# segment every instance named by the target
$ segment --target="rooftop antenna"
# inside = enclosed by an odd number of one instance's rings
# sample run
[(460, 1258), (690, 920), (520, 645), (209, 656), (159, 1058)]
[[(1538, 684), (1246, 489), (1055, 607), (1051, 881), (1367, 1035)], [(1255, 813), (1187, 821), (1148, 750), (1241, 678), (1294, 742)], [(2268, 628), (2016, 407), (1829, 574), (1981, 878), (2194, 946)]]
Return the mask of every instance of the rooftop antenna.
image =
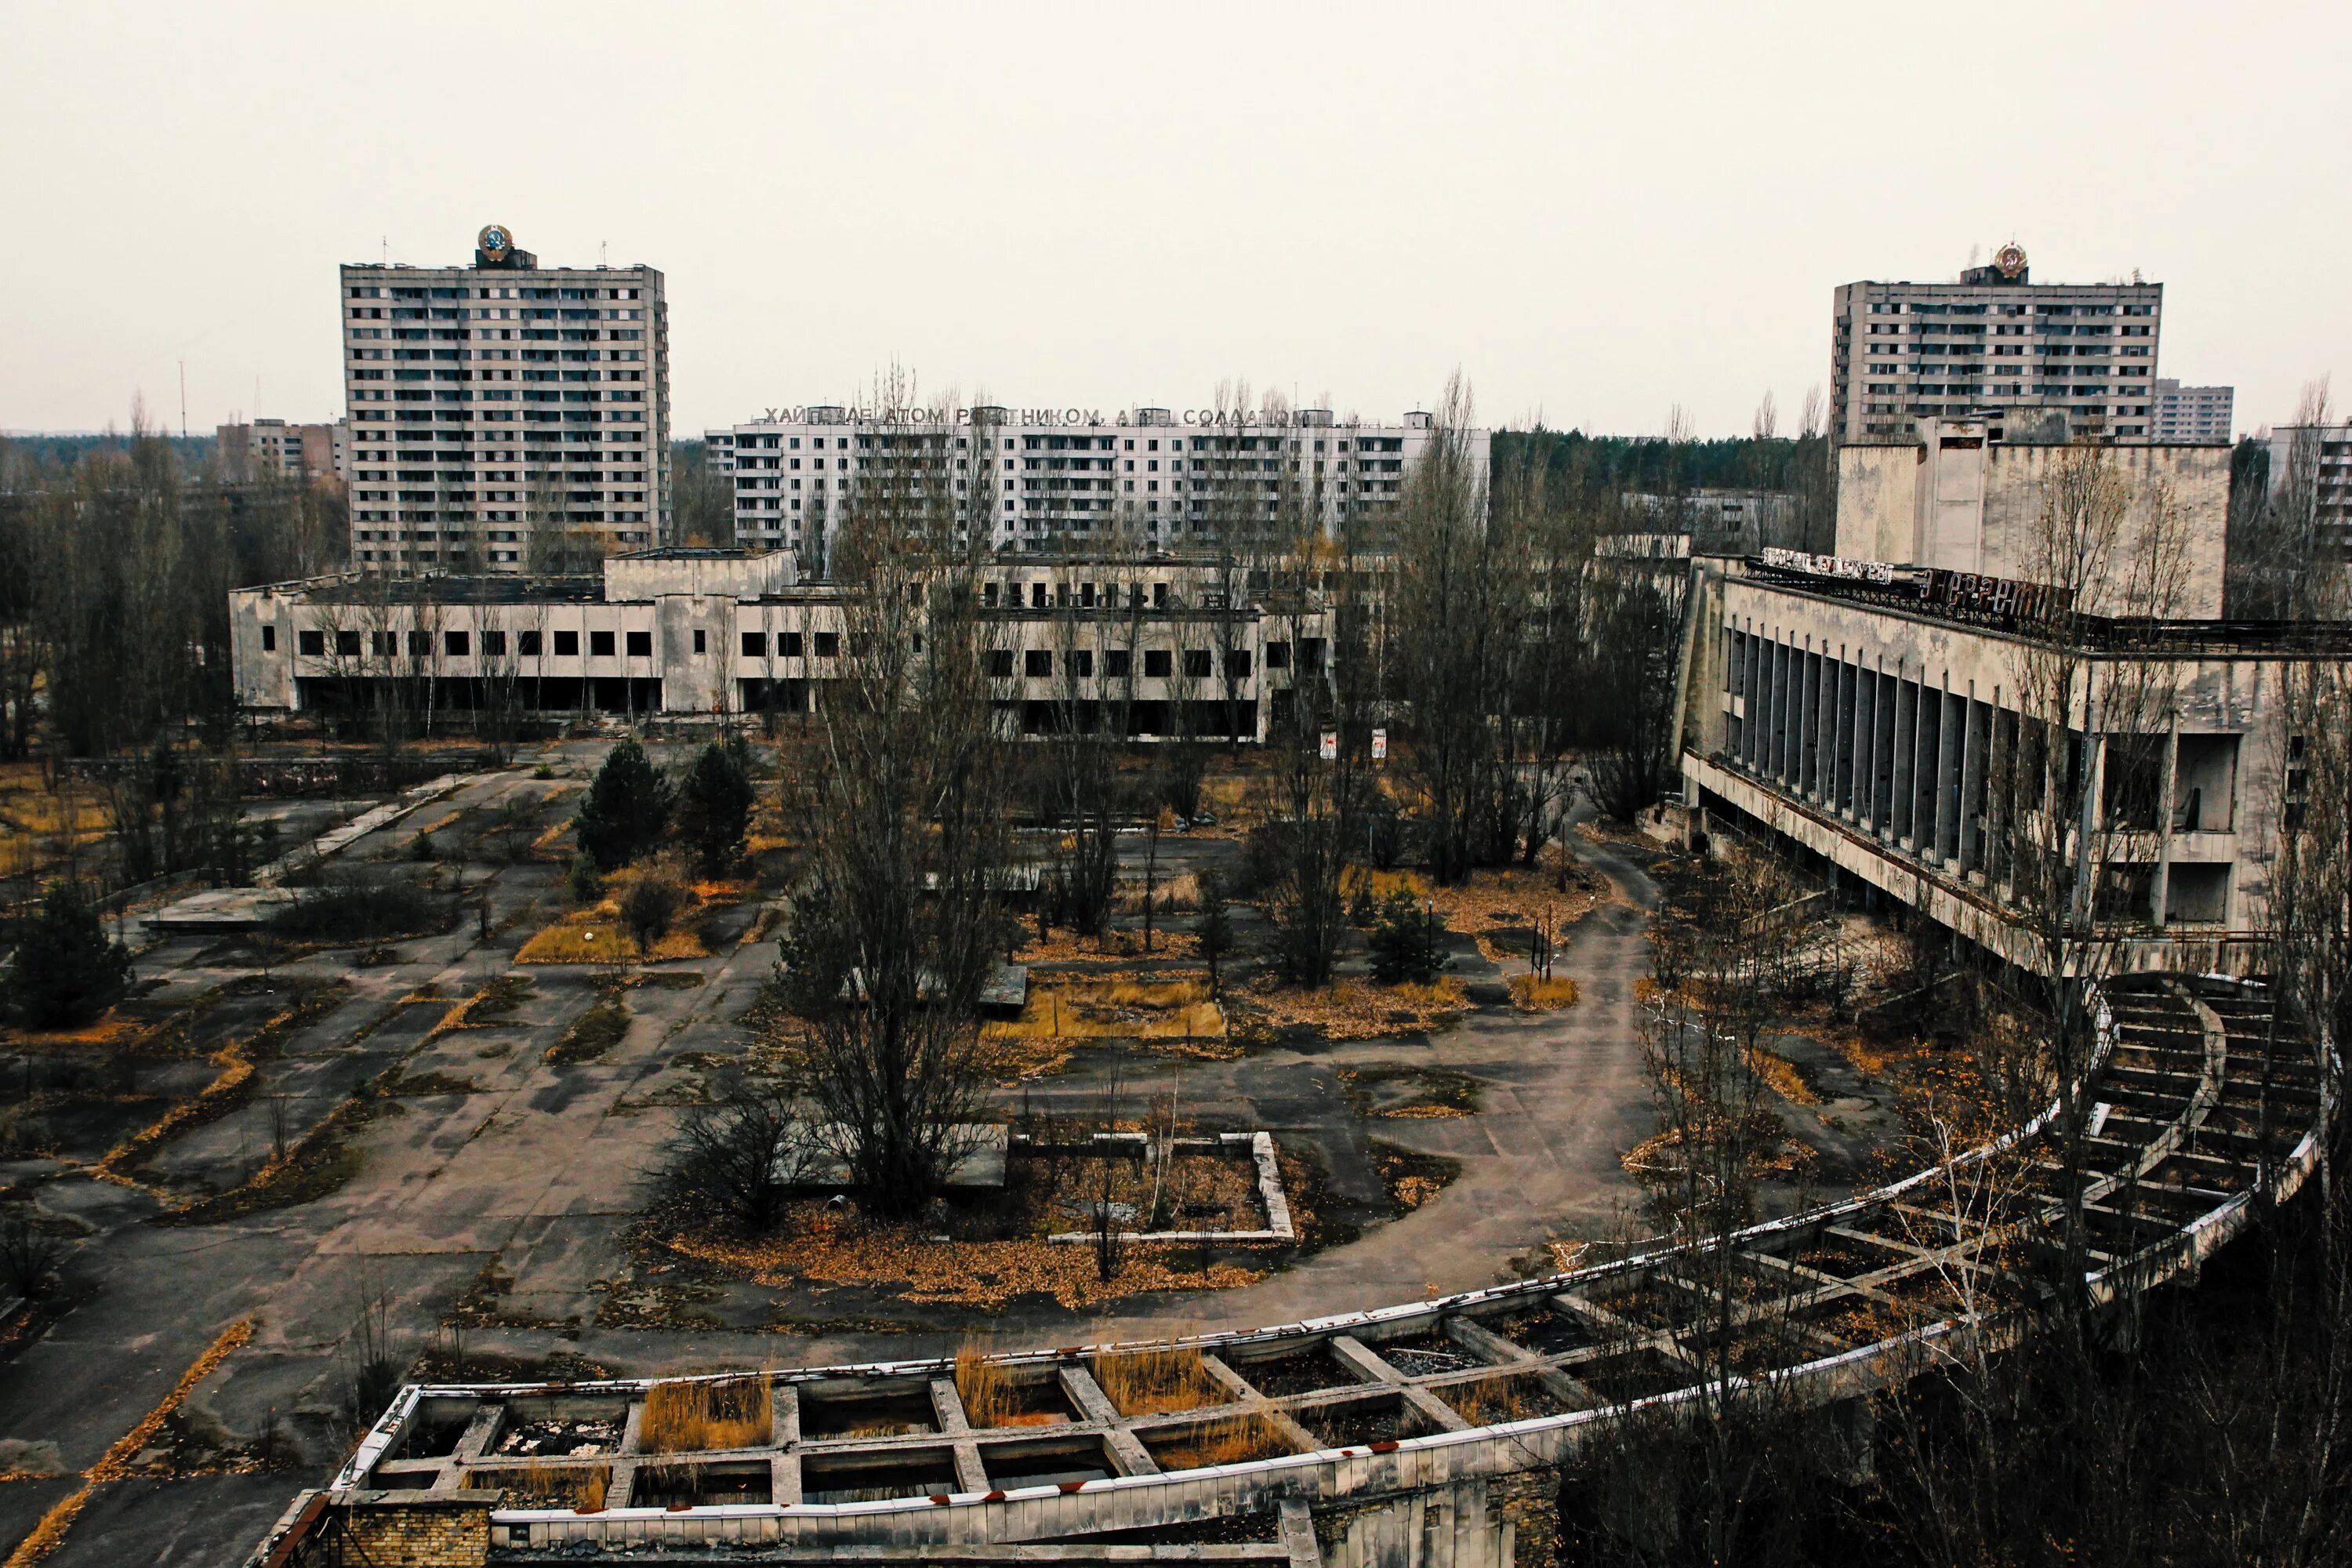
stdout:
[(182, 422), (182, 435), (184, 441), (187, 437), (187, 430), (184, 360), (178, 361), (179, 368), (180, 397)]
[(608, 262), (609, 241), (600, 241), (600, 268), (606, 266)]
[(380, 240), (381, 248), (380, 260), (382, 264), (388, 265), (388, 236), (381, 236)]

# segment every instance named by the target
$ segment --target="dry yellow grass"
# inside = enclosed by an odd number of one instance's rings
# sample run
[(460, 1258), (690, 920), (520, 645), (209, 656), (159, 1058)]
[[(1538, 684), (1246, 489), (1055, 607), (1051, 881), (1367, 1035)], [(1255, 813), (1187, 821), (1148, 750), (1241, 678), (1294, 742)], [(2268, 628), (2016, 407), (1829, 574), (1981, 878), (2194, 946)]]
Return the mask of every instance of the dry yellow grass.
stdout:
[(639, 1450), (650, 1453), (694, 1452), (750, 1447), (769, 1443), (772, 1430), (772, 1404), (765, 1378), (742, 1378), (656, 1383), (647, 1390), (640, 1426)]
[(1223, 1039), (1228, 1032), (1225, 1016), (1218, 1003), (1209, 997), (1206, 984), (1193, 981), (1161, 982), (1114, 979), (1069, 981), (1033, 986), (1020, 1018), (992, 1021), (984, 1026), (983, 1037), (992, 1041), (1118, 1038), (1160, 1039)]
[(1219, 1465), (1245, 1463), (1286, 1455), (1294, 1451), (1272, 1421), (1259, 1412), (1244, 1412), (1206, 1421), (1187, 1430), (1178, 1439), (1153, 1444), (1154, 1457), (1163, 1470), (1185, 1470)]
[(1114, 1407), (1127, 1416), (1179, 1412), (1227, 1402), (1226, 1393), (1207, 1374), (1197, 1345), (1158, 1345), (1134, 1351), (1096, 1356), (1089, 1371)]
[(1490, 1426), (1552, 1415), (1558, 1408), (1536, 1380), (1527, 1377), (1508, 1377), (1439, 1389), (1439, 1395), (1474, 1426)]
[(543, 929), (527, 941), (518, 953), (515, 963), (534, 964), (635, 963), (704, 958), (709, 951), (695, 934), (676, 930), (656, 940), (651, 953), (643, 952), (623, 925), (609, 900), (595, 910), (577, 912)]
[(1576, 1005), (1580, 997), (1579, 986), (1574, 979), (1561, 976), (1547, 980), (1531, 973), (1513, 977), (1508, 985), (1515, 1004), (1525, 1011), (1548, 1011), (1563, 1009)]
[(611, 1472), (609, 1465), (589, 1466), (535, 1466), (468, 1472), (465, 1484), (467, 1489), (503, 1489), (517, 1506), (528, 1509), (570, 1508), (582, 1514), (604, 1510)]
[(969, 1343), (960, 1347), (956, 1354), (954, 1377), (957, 1392), (968, 1423), (974, 1427), (992, 1427), (1003, 1424), (1005, 1417), (1012, 1414), (1014, 1402), (1012, 1381), (1005, 1367), (990, 1360), (982, 1347)]
[(1290, 990), (1274, 986), (1254, 987), (1247, 994), (1247, 1002), (1273, 1026), (1308, 1025), (1333, 1039), (1366, 1038), (1425, 1030), (1452, 1021), (1468, 1008), (1463, 982), (1447, 975), (1427, 985), (1377, 986), (1360, 979), (1348, 979), (1318, 990)]
[(881, 1288), (910, 1302), (995, 1308), (1024, 1295), (1042, 1294), (1074, 1310), (1141, 1293), (1165, 1290), (1232, 1289), (1261, 1280), (1264, 1273), (1225, 1262), (1182, 1268), (1169, 1261), (1173, 1249), (1142, 1245), (1125, 1248), (1117, 1278), (1101, 1282), (1090, 1247), (1054, 1244), (1040, 1237), (982, 1242), (931, 1242), (919, 1231), (897, 1227), (834, 1226), (820, 1215), (805, 1215), (773, 1236), (754, 1242), (708, 1235), (669, 1237), (666, 1245), (679, 1255), (740, 1270), (759, 1284), (777, 1288), (807, 1283)]
[(77, 845), (95, 844), (110, 831), (110, 820), (103, 790), (91, 781), (60, 777), (54, 792), (43, 784), (39, 765), (27, 763), (0, 766), (0, 876), (19, 877), (34, 873), (58, 861), (68, 840)]

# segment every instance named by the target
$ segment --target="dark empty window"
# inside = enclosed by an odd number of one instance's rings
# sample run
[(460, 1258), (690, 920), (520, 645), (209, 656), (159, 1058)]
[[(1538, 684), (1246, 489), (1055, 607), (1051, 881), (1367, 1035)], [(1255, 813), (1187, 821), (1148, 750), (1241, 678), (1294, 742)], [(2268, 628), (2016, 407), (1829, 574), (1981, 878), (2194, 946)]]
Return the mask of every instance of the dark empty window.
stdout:
[(261, 641), (263, 652), (275, 652), (277, 644), (275, 626), (261, 626)]
[(361, 634), (355, 630), (338, 630), (336, 634), (336, 647), (339, 657), (355, 657), (361, 652)]
[(697, 628), (693, 634), (693, 650), (695, 654), (699, 655), (706, 653), (706, 636), (704, 628)]
[(1094, 672), (1094, 662), (1092, 650), (1074, 650), (1071, 656), (1071, 674), (1082, 679), (1093, 677)]
[(1305, 668), (1310, 672), (1319, 673), (1324, 668), (1326, 642), (1323, 638), (1307, 638), (1301, 640), (1300, 647), (1301, 660)]
[(507, 651), (507, 633), (502, 629), (486, 629), (482, 634), (483, 652), (486, 657), (503, 657)]
[(1011, 649), (991, 649), (984, 653), (984, 668), (987, 674), (992, 678), (1008, 679), (1013, 675), (1013, 656)]
[(1105, 673), (1107, 677), (1116, 679), (1129, 677), (1131, 672), (1131, 651), (1127, 649), (1108, 649), (1105, 655)]
[(1032, 678), (1051, 676), (1053, 668), (1053, 656), (1050, 650), (1032, 649), (1024, 653), (1024, 674)]
[(461, 630), (448, 630), (444, 633), (445, 653), (451, 657), (465, 657), (470, 653), (470, 633)]
[(1286, 642), (1267, 642), (1265, 650), (1266, 667), (1269, 670), (1286, 668), (1289, 666), (1290, 645)]
[(413, 658), (427, 657), (430, 650), (429, 634), (421, 630), (411, 630), (407, 637), (408, 654)]
[(373, 654), (379, 658), (392, 658), (396, 651), (396, 635), (388, 631), (378, 631), (372, 635), (371, 642)]
[(607, 658), (614, 656), (615, 649), (615, 634), (609, 630), (592, 630), (589, 634), (589, 650), (592, 657)]
[(779, 651), (782, 657), (795, 658), (802, 657), (803, 650), (803, 634), (796, 632), (787, 632), (779, 635)]
[(1153, 584), (1152, 596), (1153, 608), (1166, 608), (1168, 605), (1168, 584), (1161, 582)]
[(535, 629), (529, 629), (519, 633), (518, 651), (521, 656), (537, 657), (541, 653), (541, 633)]
[(1183, 669), (1187, 678), (1195, 679), (1207, 678), (1212, 672), (1212, 655), (1208, 649), (1187, 649), (1183, 657)]
[(1225, 673), (1230, 678), (1240, 679), (1248, 677), (1252, 674), (1253, 657), (1251, 651), (1244, 649), (1227, 650), (1224, 659)]
[(999, 602), (999, 587), (994, 582), (983, 584), (983, 604), (985, 607), (992, 608), (997, 606)]
[(1145, 654), (1145, 675), (1147, 679), (1161, 679), (1170, 675), (1172, 665), (1172, 655), (1170, 649), (1148, 649)]
[(1031, 604), (1033, 608), (1044, 608), (1046, 604), (1046, 585), (1043, 582), (1031, 584)]
[(832, 658), (837, 657), (839, 649), (839, 635), (833, 632), (820, 632), (814, 634), (814, 656), (820, 658)]
[(749, 658), (764, 658), (767, 651), (767, 636), (764, 632), (747, 631), (740, 634), (741, 654)]
[(312, 657), (324, 656), (324, 636), (321, 630), (305, 630), (298, 633), (298, 649), (300, 654)]
[(554, 653), (556, 657), (576, 657), (579, 652), (579, 635), (577, 631), (568, 630), (559, 630), (554, 633)]
[(649, 631), (631, 631), (626, 634), (626, 652), (630, 658), (650, 658), (652, 653), (652, 638)]

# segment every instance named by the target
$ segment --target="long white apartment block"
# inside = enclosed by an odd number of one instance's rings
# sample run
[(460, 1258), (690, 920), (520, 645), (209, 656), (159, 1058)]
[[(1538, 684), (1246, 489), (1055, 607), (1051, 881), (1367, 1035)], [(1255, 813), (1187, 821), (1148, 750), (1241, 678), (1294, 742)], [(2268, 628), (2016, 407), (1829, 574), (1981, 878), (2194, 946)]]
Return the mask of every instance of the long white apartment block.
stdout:
[(2176, 378), (2159, 378), (2154, 383), (2156, 390), (2150, 437), (2157, 441), (2227, 442), (2231, 437), (2235, 389), (2228, 385), (2185, 386)]
[(667, 322), (663, 274), (653, 267), (543, 268), (499, 225), (482, 229), (471, 265), (446, 268), (346, 263), (341, 269), (341, 336), (351, 414), (352, 562), (363, 570), (528, 571), (535, 535), (593, 541), (598, 548), (640, 549), (666, 541), (671, 521)]
[(1966, 269), (1958, 282), (1863, 281), (1838, 286), (1833, 296), (1832, 440), (1839, 444), (1913, 437), (1925, 418), (1950, 419), (2027, 405), (2063, 405), (2074, 428), (2126, 441), (2154, 439), (2155, 379), (2162, 315), (2162, 284), (2139, 282), (2088, 284), (2033, 283), (2023, 250), (2004, 246), (1991, 265)]
[[(866, 468), (898, 443), (950, 442), (958, 509), (965, 526), (982, 526), (993, 548), (1009, 552), (1050, 552), (1104, 548), (1117, 536), (1166, 550), (1207, 545), (1239, 519), (1277, 513), (1286, 492), (1333, 533), (1349, 519), (1376, 516), (1397, 504), (1405, 476), (1433, 437), (1432, 417), (1415, 411), (1395, 424), (1366, 424), (1314, 408), (1270, 414), (1143, 406), (1118, 411), (1015, 409), (999, 406), (876, 411), (822, 405), (787, 409), (706, 435), (708, 461), (732, 482), (737, 543), (794, 552), (812, 576), (824, 574), (837, 528)], [(1490, 433), (1470, 432), (1471, 459), (1485, 471)]]

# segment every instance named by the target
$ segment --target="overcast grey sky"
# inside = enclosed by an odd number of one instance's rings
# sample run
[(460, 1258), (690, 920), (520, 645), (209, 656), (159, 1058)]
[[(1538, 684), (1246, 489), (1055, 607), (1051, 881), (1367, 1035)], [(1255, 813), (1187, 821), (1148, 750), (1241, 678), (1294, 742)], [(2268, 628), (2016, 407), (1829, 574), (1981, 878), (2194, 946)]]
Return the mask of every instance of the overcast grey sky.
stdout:
[(2347, 102), (2352, 5), (720, 5), (644, 4), (118, 5), (1, 0), (0, 429), (86, 429), (126, 422), (134, 398), (176, 426), (183, 358), (191, 430), (249, 411), (302, 420), (341, 413), (334, 265), (351, 259), (456, 264), (493, 219), (548, 264), (646, 261), (667, 274), (677, 430), (688, 434), (779, 405), (847, 398), (894, 360), (938, 388), (1025, 406), (1199, 405), (1230, 377), (1376, 416), (1423, 405), (1458, 365), (1489, 421), (1655, 433), (1679, 403), (1701, 433), (1741, 432), (1767, 388), (1790, 425), (1807, 388), (1826, 379), (1831, 289), (1851, 279), (1940, 279), (2015, 237), (2042, 280), (2144, 276), (2168, 286), (2159, 374), (2236, 384), (2242, 429), (2288, 416), (2304, 382), (2352, 363)]

